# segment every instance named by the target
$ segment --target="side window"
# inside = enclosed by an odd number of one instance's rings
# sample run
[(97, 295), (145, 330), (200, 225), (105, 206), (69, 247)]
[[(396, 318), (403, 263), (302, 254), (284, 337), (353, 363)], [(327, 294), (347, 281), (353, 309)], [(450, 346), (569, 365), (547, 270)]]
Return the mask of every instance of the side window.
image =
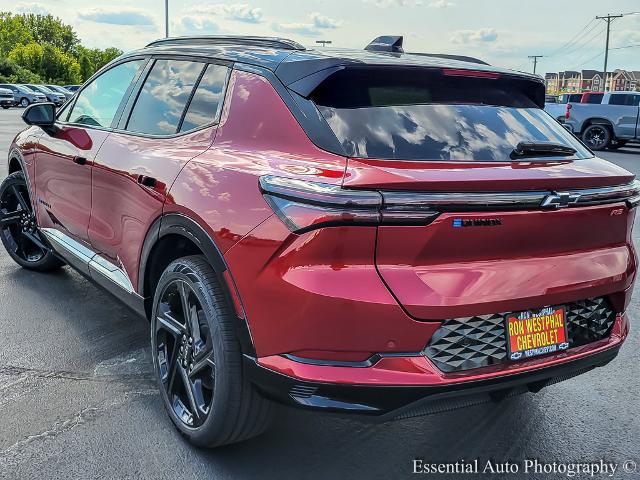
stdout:
[(146, 79), (133, 108), (126, 127), (128, 131), (154, 135), (169, 135), (177, 133), (185, 108), (197, 81), (205, 66), (205, 63), (177, 60), (157, 60)]
[(612, 94), (609, 101), (609, 104), (614, 105), (627, 105), (627, 95), (623, 94)]
[(82, 89), (77, 98), (66, 119), (71, 123), (104, 127), (110, 127), (115, 115), (126, 92), (145, 60), (137, 60), (118, 65), (106, 71)]
[(229, 70), (226, 66), (210, 64), (201, 79), (192, 98), (180, 127), (181, 132), (187, 131), (218, 121), (223, 101), (224, 90)]

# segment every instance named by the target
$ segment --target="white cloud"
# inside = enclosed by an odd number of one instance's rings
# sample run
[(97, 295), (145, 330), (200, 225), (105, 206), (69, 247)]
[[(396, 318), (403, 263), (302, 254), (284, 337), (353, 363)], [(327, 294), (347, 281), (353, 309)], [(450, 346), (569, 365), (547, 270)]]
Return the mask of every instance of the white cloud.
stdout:
[(147, 10), (131, 7), (116, 8), (111, 7), (107, 8), (97, 8), (81, 11), (77, 14), (79, 19), (101, 23), (117, 25), (122, 25), (151, 26), (155, 24), (153, 16)]
[(293, 23), (273, 23), (272, 26), (273, 30), (280, 33), (285, 33), (296, 34), (306, 36), (316, 36), (320, 34), (320, 30), (317, 29), (314, 25), (310, 23), (295, 22)]
[(366, 3), (371, 4), (377, 7), (382, 8), (399, 7), (416, 6), (420, 6), (423, 2), (420, 0), (362, 0)]
[(310, 17), (315, 27), (321, 29), (334, 29), (342, 26), (342, 21), (337, 20), (317, 13), (311, 13)]
[(40, 3), (31, 2), (33, 3), (20, 3), (15, 6), (15, 12), (23, 14), (27, 14), (31, 13), (39, 15), (49, 15), (51, 12), (43, 5)]
[(188, 10), (194, 14), (211, 15), (223, 17), (227, 19), (248, 23), (255, 24), (261, 23), (263, 20), (263, 12), (261, 8), (251, 6), (247, 4), (216, 4), (214, 5), (196, 5)]
[(443, 9), (444, 8), (454, 7), (455, 5), (456, 4), (448, 0), (433, 0), (427, 4), (428, 7), (433, 8)]
[(344, 22), (316, 13), (312, 13), (310, 16), (310, 22), (302, 22), (282, 23), (274, 22), (272, 25), (272, 29), (277, 32), (295, 34), (306, 36), (317, 36), (321, 34), (323, 30), (339, 28)]
[(191, 35), (195, 33), (200, 34), (218, 34), (222, 32), (218, 24), (209, 18), (204, 17), (200, 15), (184, 15), (172, 22), (172, 34), (185, 35)]
[(482, 28), (475, 30), (459, 30), (452, 33), (451, 38), (451, 42), (459, 44), (464, 44), (482, 42), (492, 42), (498, 39), (498, 34), (496, 30), (492, 28)]

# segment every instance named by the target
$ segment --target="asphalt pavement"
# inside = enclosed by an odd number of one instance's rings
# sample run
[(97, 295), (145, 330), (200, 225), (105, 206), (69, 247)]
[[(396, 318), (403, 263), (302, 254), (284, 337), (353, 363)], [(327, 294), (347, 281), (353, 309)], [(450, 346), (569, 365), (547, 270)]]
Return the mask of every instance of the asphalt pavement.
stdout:
[[(319, 478), (412, 478), (415, 458), (429, 463), (479, 460), (482, 469), (487, 461), (516, 463), (522, 478), (566, 478), (563, 474), (523, 473), (525, 459), (537, 459), (541, 462), (613, 462), (618, 464), (614, 478), (640, 478), (622, 471), (625, 462), (640, 462), (640, 330), (637, 319), (632, 319), (632, 332), (618, 358), (606, 367), (531, 394), (508, 399), (500, 403), (381, 425), (282, 408), (272, 428), (264, 435), (248, 442), (215, 450), (196, 449), (182, 440), (165, 413), (153, 381), (149, 352), (149, 325), (70, 269), (46, 276), (20, 269), (2, 249), (0, 257), (0, 478), (15, 479), (42, 478), (258, 479)], [(0, 110), (0, 178), (6, 176), (6, 153), (12, 137), (22, 128), (19, 109)], [(627, 148), (601, 155), (638, 174), (640, 170), (640, 148)], [(629, 312), (637, 318), (640, 292), (636, 293)], [(447, 478), (465, 478), (461, 475), (438, 475)], [(498, 474), (491, 478), (517, 478)], [(633, 237), (638, 245), (639, 227)]]

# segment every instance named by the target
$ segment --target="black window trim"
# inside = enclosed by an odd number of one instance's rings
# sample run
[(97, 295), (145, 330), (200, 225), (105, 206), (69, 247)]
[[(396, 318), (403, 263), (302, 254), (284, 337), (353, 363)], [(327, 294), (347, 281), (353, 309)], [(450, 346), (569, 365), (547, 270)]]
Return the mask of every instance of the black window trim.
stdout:
[[(149, 56), (150, 60), (135, 85), (134, 90), (124, 108), (119, 121), (112, 132), (144, 138), (161, 139), (169, 139), (188, 135), (218, 125), (220, 121), (223, 108), (226, 98), (231, 75), (234, 66), (233, 62), (202, 56), (170, 54), (155, 54)], [(183, 111), (178, 128), (176, 133), (163, 135), (159, 134), (151, 134), (140, 132), (135, 132), (125, 129), (128, 123), (134, 107), (141, 92), (143, 85), (157, 60), (168, 60), (191, 61), (203, 64), (203, 68), (196, 82)], [(227, 67), (228, 70), (222, 90), (221, 101), (218, 106), (216, 116), (211, 122), (186, 131), (180, 131), (181, 126), (194, 94), (198, 87), (201, 80), (209, 65), (217, 65)]]
[[(126, 104), (134, 86), (135, 86), (141, 74), (145, 69), (149, 62), (149, 55), (137, 55), (120, 59), (114, 62), (109, 64), (95, 73), (79, 88), (74, 93), (74, 95), (69, 102), (65, 103), (60, 110), (56, 112), (56, 124), (66, 126), (71, 126), (83, 128), (91, 130), (108, 131), (113, 131), (119, 117), (122, 113), (122, 110)], [(112, 69), (125, 63), (141, 60), (145, 61), (136, 73), (125, 93), (121, 101), (109, 127), (105, 127), (93, 125), (76, 123), (60, 119), (60, 115), (67, 111), (67, 118), (73, 109), (79, 97), (84, 89), (100, 76)]]

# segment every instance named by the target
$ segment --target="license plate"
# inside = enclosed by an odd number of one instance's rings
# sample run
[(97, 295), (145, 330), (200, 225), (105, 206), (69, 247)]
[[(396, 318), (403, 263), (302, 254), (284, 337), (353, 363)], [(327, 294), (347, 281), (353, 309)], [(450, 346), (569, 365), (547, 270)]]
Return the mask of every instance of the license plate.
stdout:
[(505, 316), (508, 357), (511, 360), (519, 360), (557, 352), (562, 350), (566, 350), (569, 346), (567, 338), (566, 319), (566, 312), (564, 307), (546, 307), (536, 311), (531, 310), (511, 313)]

